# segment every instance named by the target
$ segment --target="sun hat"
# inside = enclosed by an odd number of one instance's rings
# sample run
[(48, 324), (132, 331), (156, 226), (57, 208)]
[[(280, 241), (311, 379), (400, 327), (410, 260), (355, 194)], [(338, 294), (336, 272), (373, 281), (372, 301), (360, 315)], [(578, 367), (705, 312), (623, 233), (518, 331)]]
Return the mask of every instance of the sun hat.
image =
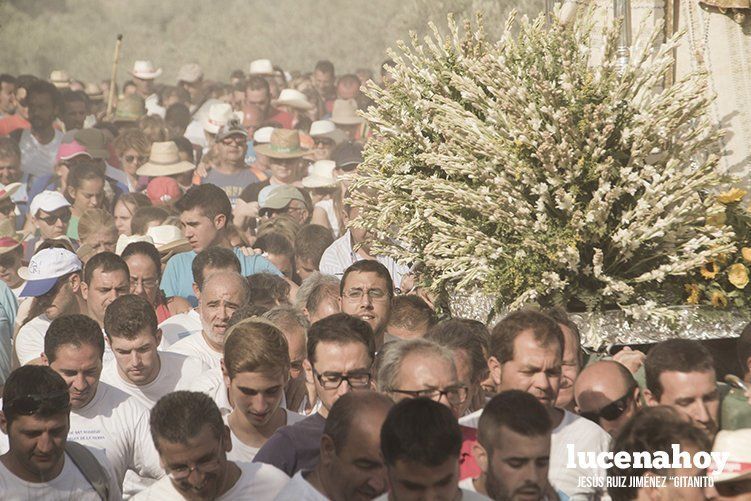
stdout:
[(84, 91), (91, 101), (103, 101), (104, 97), (102, 89), (95, 83), (87, 83), (85, 86)]
[(221, 102), (211, 105), (211, 106), (207, 115), (203, 121), (203, 127), (205, 131), (213, 134), (217, 134), (222, 126), (226, 125), (230, 120), (235, 119), (242, 121), (243, 117), (243, 112), (233, 112), (231, 105)]
[(139, 176), (157, 177), (174, 175), (191, 171), (195, 169), (195, 165), (188, 161), (180, 160), (178, 146), (172, 141), (156, 142), (152, 143), (149, 160), (139, 168), (135, 173)]
[(178, 200), (182, 194), (180, 187), (177, 181), (170, 177), (157, 177), (150, 180), (147, 186), (146, 193), (154, 206), (158, 206), (172, 203)]
[(315, 106), (308, 101), (306, 95), (299, 91), (299, 90), (287, 88), (288, 89), (282, 89), (278, 98), (271, 103), (275, 106), (284, 105), (294, 108), (307, 111), (313, 109)]
[(257, 144), (268, 144), (271, 140), (271, 136), (275, 127), (267, 126), (258, 129), (254, 132), (253, 137), (253, 141)]
[(84, 146), (74, 140), (69, 143), (61, 143), (56, 155), (55, 160), (57, 164), (61, 161), (65, 161), (70, 160), (78, 156), (85, 156), (89, 158), (92, 158)]
[(232, 119), (226, 124), (221, 127), (217, 133), (216, 138), (217, 142), (221, 141), (226, 138), (235, 135), (242, 135), (247, 139), (248, 135), (247, 131), (238, 120)]
[(83, 146), (90, 155), (95, 159), (101, 159), (103, 160), (109, 158), (110, 154), (108, 146), (112, 138), (109, 132), (102, 129), (87, 128), (76, 131), (74, 138), (79, 144)]
[(23, 297), (37, 297), (45, 294), (51, 290), (57, 282), (59, 278), (73, 272), (81, 271), (82, 267), (81, 260), (74, 253), (62, 248), (48, 248), (38, 252), (32, 257), (28, 266), (19, 268), (18, 273), (20, 277), (27, 281), (19, 296)]
[(329, 120), (318, 120), (311, 123), (309, 132), (310, 136), (315, 137), (323, 135), (328, 134), (336, 130), (336, 124)]
[(0, 222), (0, 254), (4, 254), (17, 248), (22, 244), (23, 238), (23, 234), (15, 230), (13, 223), (7, 219)]
[(162, 72), (162, 68), (156, 69), (151, 61), (147, 60), (136, 60), (134, 63), (133, 69), (129, 72), (132, 76), (144, 80), (149, 80), (154, 79), (160, 76)]
[(147, 236), (151, 238), (158, 251), (162, 254), (180, 250), (190, 250), (190, 244), (183, 236), (182, 230), (174, 225), (161, 225), (150, 227), (147, 231)]
[(340, 99), (334, 100), (331, 117), (331, 121), (338, 125), (358, 125), (366, 122), (363, 118), (357, 115), (357, 109), (358, 111), (357, 102), (353, 99), (344, 100)]
[(48, 190), (45, 190), (36, 195), (32, 200), (29, 207), (29, 214), (36, 216), (40, 210), (50, 213), (64, 207), (70, 207), (70, 203), (68, 201), (60, 192)]
[(114, 122), (138, 122), (147, 112), (144, 99), (136, 94), (130, 94), (119, 98), (117, 102), (113, 119)]
[(50, 81), (56, 88), (61, 89), (66, 89), (70, 87), (71, 78), (67, 72), (63, 70), (53, 70), (50, 75)]
[(730, 481), (734, 481), (743, 480), (751, 478), (751, 429), (747, 428), (730, 431), (724, 430), (717, 433), (711, 452), (728, 453), (728, 458), (723, 470), (718, 472), (714, 468), (714, 464), (710, 469), (710, 474), (715, 483)]
[(282, 209), (288, 206), (292, 200), (298, 200), (304, 203), (307, 208), (308, 204), (301, 192), (293, 186), (289, 185), (279, 185), (265, 198), (262, 205), (259, 201), (259, 209)]
[(317, 160), (310, 168), (308, 176), (302, 179), (302, 185), (307, 188), (311, 188), (334, 187), (339, 183), (334, 172), (336, 168), (336, 163), (331, 160)]
[(200, 65), (196, 63), (189, 63), (182, 66), (178, 72), (177, 78), (177, 82), (195, 83), (203, 78), (203, 73), (202, 69)]
[(123, 252), (128, 245), (132, 243), (141, 242), (148, 242), (153, 244), (152, 238), (147, 235), (131, 235), (129, 236), (121, 234), (118, 238), (116, 245), (115, 253), (118, 255), (122, 255)]
[(302, 148), (300, 144), (300, 134), (295, 130), (277, 128), (272, 132), (269, 143), (256, 146), (255, 151), (268, 157), (281, 159), (294, 158), (300, 158), (309, 153), (309, 150)]
[(271, 76), (274, 74), (274, 70), (273, 65), (269, 59), (260, 59), (252, 61), (250, 64), (249, 71), (249, 75)]
[(11, 197), (23, 184), (19, 182), (14, 182), (4, 186), (0, 190), (0, 201), (4, 200)]
[(353, 141), (348, 141), (337, 146), (337, 147), (332, 153), (332, 160), (335, 161), (337, 168), (344, 168), (348, 166), (357, 165), (363, 162), (362, 150), (363, 148), (361, 144)]

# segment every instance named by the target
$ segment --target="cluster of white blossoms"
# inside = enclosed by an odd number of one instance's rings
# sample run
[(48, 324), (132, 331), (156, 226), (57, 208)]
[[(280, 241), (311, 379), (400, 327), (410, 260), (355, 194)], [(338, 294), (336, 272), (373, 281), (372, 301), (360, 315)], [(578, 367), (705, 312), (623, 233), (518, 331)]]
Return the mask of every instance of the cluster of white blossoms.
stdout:
[(592, 65), (589, 41), (592, 25), (587, 16), (572, 27), (511, 17), (500, 41), (487, 40), (479, 17), (474, 29), (468, 22), (461, 28), (449, 17), (447, 37), (432, 25), (433, 35), (421, 42), (414, 37), (389, 54), (397, 63), (391, 72), (393, 83), (383, 88), (371, 85), (367, 92), (376, 103), (365, 112), (376, 138), (368, 144), (355, 188), (352, 202), (362, 210), (355, 224), (372, 231), (375, 249), (407, 262), (425, 263), (424, 281), (436, 291), (479, 288), (512, 308), (533, 302), (591, 310), (619, 307), (628, 311), (683, 303), (682, 277), (717, 255), (735, 250), (730, 226), (706, 224), (707, 212), (715, 201), (707, 194), (729, 180), (717, 171), (719, 134), (706, 113), (711, 103), (704, 74), (696, 73), (667, 87), (662, 84), (672, 65), (677, 38), (658, 44), (659, 30), (635, 52), (625, 72), (616, 67), (617, 25), (608, 30), (602, 64)]

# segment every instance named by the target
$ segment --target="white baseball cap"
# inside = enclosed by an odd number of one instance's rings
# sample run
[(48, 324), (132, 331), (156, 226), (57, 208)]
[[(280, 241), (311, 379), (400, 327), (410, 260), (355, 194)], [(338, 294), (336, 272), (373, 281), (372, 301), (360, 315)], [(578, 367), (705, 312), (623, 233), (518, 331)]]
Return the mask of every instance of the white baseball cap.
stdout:
[(55, 285), (59, 278), (73, 272), (81, 271), (82, 267), (81, 260), (73, 253), (63, 248), (48, 248), (38, 252), (32, 257), (28, 267), (21, 267), (18, 271), (19, 276), (24, 279), (26, 283), (20, 295), (22, 297), (37, 297), (48, 293)]
[(32, 216), (36, 216), (39, 210), (43, 210), (46, 212), (52, 212), (63, 207), (70, 207), (70, 204), (66, 198), (59, 192), (55, 191), (45, 190), (36, 195), (31, 202), (29, 208), (29, 212)]

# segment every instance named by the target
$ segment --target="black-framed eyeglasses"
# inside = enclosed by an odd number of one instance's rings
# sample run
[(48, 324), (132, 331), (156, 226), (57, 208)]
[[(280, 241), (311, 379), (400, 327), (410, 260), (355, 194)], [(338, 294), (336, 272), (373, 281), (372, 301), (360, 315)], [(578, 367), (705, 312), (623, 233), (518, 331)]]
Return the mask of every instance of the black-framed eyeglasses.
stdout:
[(411, 398), (428, 398), (434, 401), (439, 401), (444, 396), (451, 405), (459, 405), (464, 403), (468, 397), (468, 387), (464, 386), (457, 386), (444, 389), (409, 390), (397, 389), (389, 389), (388, 392), (403, 394)]
[(4, 204), (0, 207), (0, 213), (6, 216), (6, 217), (10, 215), (11, 213), (15, 211), (16, 207), (15, 203), (11, 202), (10, 203)]
[(51, 213), (51, 215), (46, 217), (38, 216), (37, 219), (42, 221), (49, 225), (53, 225), (59, 220), (64, 223), (68, 223), (71, 218), (71, 211), (68, 209), (65, 210), (58, 213)]
[(599, 425), (599, 420), (602, 419), (612, 421), (619, 418), (627, 408), (630, 401), (633, 395), (635, 387), (631, 386), (625, 395), (603, 407), (598, 411), (580, 412), (581, 416)]
[(43, 395), (35, 394), (20, 396), (13, 399), (7, 402), (3, 402), (3, 411), (21, 415), (32, 415), (43, 409), (49, 411), (64, 411), (70, 408), (70, 404), (69, 391), (66, 389)]
[(338, 373), (340, 372), (326, 372), (322, 374), (313, 369), (313, 372), (319, 383), (324, 389), (332, 390), (337, 389), (341, 386), (342, 382), (346, 381), (352, 389), (364, 389), (370, 386), (372, 378), (370, 372)]
[(216, 452), (216, 457), (209, 460), (198, 463), (191, 467), (186, 465), (177, 467), (166, 467), (165, 470), (170, 478), (176, 481), (180, 481), (189, 477), (193, 471), (197, 471), (201, 473), (212, 473), (218, 470), (222, 464), (222, 460), (221, 453), (223, 440), (220, 439), (218, 449)]

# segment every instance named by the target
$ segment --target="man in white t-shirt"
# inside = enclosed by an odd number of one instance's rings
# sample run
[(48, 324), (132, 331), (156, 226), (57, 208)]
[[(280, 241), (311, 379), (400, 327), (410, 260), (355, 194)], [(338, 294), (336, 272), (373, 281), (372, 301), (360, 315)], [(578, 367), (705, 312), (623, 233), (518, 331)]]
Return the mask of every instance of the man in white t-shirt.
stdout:
[(86, 315), (96, 321), (102, 331), (104, 328), (104, 319), (106, 310), (110, 303), (119, 297), (130, 293), (130, 273), (127, 263), (119, 256), (112, 252), (101, 252), (91, 257), (87, 262), (84, 270), (83, 281), (81, 288), (82, 296), (87, 305)]
[(39, 80), (32, 83), (26, 87), (26, 103), (28, 107), (28, 118), (31, 125), (31, 129), (18, 129), (10, 135), (18, 141), (21, 150), (22, 166), (22, 171), (31, 176), (43, 176), (53, 173), (56, 153), (62, 141), (63, 133), (52, 126), (60, 111), (60, 93), (50, 82)]
[(234, 311), (244, 304), (248, 297), (248, 284), (244, 277), (233, 271), (218, 271), (205, 278), (198, 309), (201, 318), (202, 328), (201, 333), (185, 337), (170, 347), (168, 351), (198, 358), (211, 368), (219, 368), (222, 359), (225, 334), (228, 328), (228, 322)]
[(299, 499), (321, 501), (328, 499), (372, 499), (384, 493), (389, 488), (380, 448), (380, 429), (394, 403), (386, 396), (372, 391), (345, 394), (333, 405), (326, 422), (321, 440), (320, 451), (320, 460), (314, 470), (297, 472), (292, 479), (278, 495), (277, 500)]
[(273, 466), (257, 463), (238, 463), (228, 460), (227, 454), (232, 448), (230, 432), (213, 400), (203, 393), (178, 391), (169, 394), (159, 400), (151, 412), (150, 423), (153, 442), (158, 451), (167, 476), (134, 497), (135, 501), (159, 501), (175, 499), (210, 499), (218, 501), (255, 500), (272, 500), (289, 481), (289, 477)]
[(65, 382), (56, 372), (47, 367), (35, 365), (18, 368), (10, 375), (4, 388), (0, 428), (4, 434), (8, 436), (9, 450), (0, 457), (0, 497), (6, 501), (22, 501), (33, 499), (60, 501), (74, 499), (81, 501), (121, 500), (120, 490), (115, 480), (115, 475), (102, 451), (86, 446), (68, 443), (67, 438), (70, 425), (70, 399)]
[(135, 295), (125, 295), (117, 298), (107, 308), (104, 319), (106, 338), (114, 356), (114, 360), (105, 363), (100, 380), (128, 393), (150, 409), (161, 397), (173, 391), (187, 389), (193, 380), (208, 368), (201, 360), (183, 355), (158, 351), (161, 334), (157, 327), (157, 319), (155, 311), (145, 298)]

